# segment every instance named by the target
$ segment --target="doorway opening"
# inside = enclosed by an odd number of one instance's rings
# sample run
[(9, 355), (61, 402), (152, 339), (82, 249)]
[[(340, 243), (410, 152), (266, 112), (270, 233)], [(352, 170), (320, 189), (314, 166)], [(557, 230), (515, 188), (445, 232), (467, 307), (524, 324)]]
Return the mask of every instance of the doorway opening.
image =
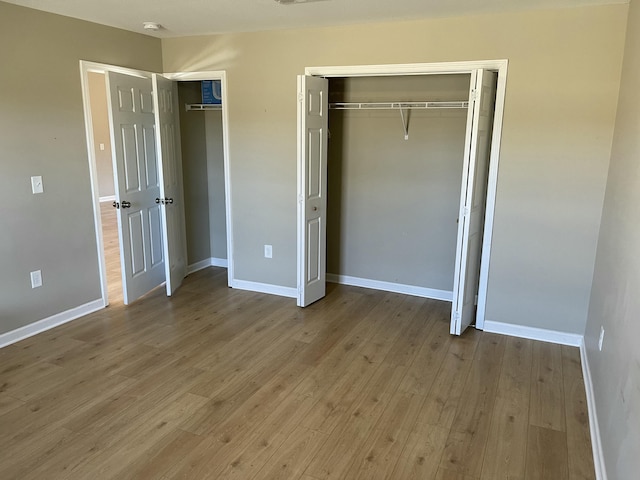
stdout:
[[(90, 172), (103, 303), (129, 303), (141, 295), (127, 297), (127, 282), (137, 281), (135, 269), (140, 265), (166, 263), (161, 280), (154, 283), (152, 289), (165, 283), (168, 295), (172, 294), (187, 274), (210, 265), (228, 267), (228, 278), (232, 279), (232, 250), (230, 243), (231, 229), (226, 228), (230, 215), (230, 204), (228, 200), (228, 158), (225, 102), (218, 106), (217, 121), (213, 142), (221, 142), (219, 162), (214, 173), (218, 196), (222, 195), (222, 234), (217, 237), (216, 247), (227, 253), (223, 261), (212, 263), (210, 254), (203, 262), (187, 263), (186, 232), (189, 227), (177, 212), (186, 208), (205, 212), (209, 210), (207, 183), (203, 195), (195, 199), (202, 203), (183, 200), (183, 174), (195, 160), (190, 156), (186, 158), (188, 164), (184, 170), (180, 161), (183, 132), (179, 126), (190, 112), (179, 100), (177, 76), (189, 80), (217, 80), (222, 87), (221, 98), (226, 98), (226, 72), (202, 72), (160, 75), (116, 66), (80, 61)], [(134, 210), (128, 199), (153, 182), (160, 183), (161, 193), (154, 193), (155, 205), (137, 215), (124, 216)], [(143, 246), (139, 251), (145, 253), (151, 249), (151, 257), (136, 261), (132, 256), (136, 251), (127, 242), (137, 236), (147, 235), (149, 248)], [(129, 108), (133, 112), (151, 113), (151, 127), (141, 123), (137, 128), (134, 120), (120, 120)], [(138, 151), (144, 151), (144, 158), (132, 167), (117, 156)], [(105, 121), (104, 106), (108, 107), (111, 98), (111, 108)], [(131, 178), (139, 179), (139, 184), (130, 189)], [(201, 141), (209, 143), (203, 130)], [(144, 82), (144, 87), (137, 89), (136, 83)], [(180, 256), (181, 242), (184, 247), (184, 255)], [(127, 105), (130, 90), (132, 104)], [(135, 131), (143, 131), (142, 135), (136, 137)], [(217, 212), (219, 218), (220, 207), (216, 202)], [(126, 83), (133, 83), (131, 90)], [(101, 104), (102, 112), (95, 104)], [(138, 231), (131, 228), (140, 225)], [(121, 175), (118, 184), (118, 171)]]
[[(429, 64), (306, 68), (306, 77), (299, 77), (298, 224), (298, 305), (304, 306), (324, 296), (326, 279), (349, 284), (453, 301), (451, 333), (459, 334), (475, 320), (476, 328), (483, 328), (500, 142), (505, 89), (507, 60)], [(401, 139), (414, 138), (414, 130), (420, 137), (419, 123), (431, 121), (411, 109), (434, 99), (433, 106), (453, 113), (453, 99), (445, 96), (456, 88), (435, 89), (437, 98), (400, 98), (408, 89), (396, 88), (395, 95), (389, 96), (389, 85), (393, 85), (392, 76), (408, 84), (418, 85), (450, 79), (468, 83), (468, 91), (458, 88), (456, 100), (468, 100), (465, 111), (448, 115), (461, 117), (466, 132), (462, 135), (458, 126), (456, 150), (464, 151), (464, 162), (458, 165), (457, 184), (444, 190), (445, 182), (437, 182), (441, 197), (459, 195), (450, 223), (458, 221), (456, 227), (419, 224), (426, 221), (422, 210), (432, 210), (429, 218), (436, 218), (441, 212), (424, 198), (413, 198), (425, 185), (414, 183), (426, 172), (415, 169), (423, 165), (414, 159), (413, 174), (411, 166), (392, 164), (397, 161), (407, 162), (389, 146), (376, 143), (384, 130), (395, 128)], [(440, 243), (440, 252), (431, 259), (448, 267), (427, 264), (414, 255), (414, 263), (403, 270), (397, 258), (387, 259), (384, 255), (400, 257), (407, 254), (403, 241), (420, 245), (420, 239), (428, 249), (430, 244)], [(350, 219), (338, 218), (346, 212), (339, 196), (337, 200), (330, 195), (352, 196), (340, 182), (360, 184), (360, 211), (369, 213)], [(329, 163), (338, 159), (353, 147), (359, 149), (360, 166), (347, 166), (360, 174), (357, 182), (344, 177), (343, 167), (327, 166), (327, 150), (331, 153)], [(432, 174), (450, 176), (456, 168), (440, 157)], [(344, 225), (357, 232), (345, 252), (339, 243), (347, 237), (340, 228)], [(443, 287), (437, 287), (437, 279), (430, 281), (436, 288), (416, 284), (416, 278), (435, 274)], [(364, 132), (359, 141), (345, 143), (341, 137), (335, 146), (336, 135), (344, 137), (359, 129)], [(423, 203), (410, 216), (401, 200), (405, 197)], [(332, 271), (343, 268), (364, 272), (363, 277)], [(396, 108), (397, 127), (392, 126), (390, 113), (377, 110)], [(433, 227), (449, 231), (425, 241)], [(381, 148), (388, 150), (383, 154), (392, 165), (378, 166)], [(415, 226), (421, 228), (422, 239), (409, 238)], [(357, 98), (358, 88), (368, 84), (366, 96)], [(378, 175), (379, 184), (368, 189), (367, 181)], [(337, 115), (329, 109), (329, 105), (350, 111)], [(417, 156), (425, 154), (425, 146), (416, 141)], [(453, 278), (453, 289), (443, 279), (447, 271)], [(411, 217), (398, 228), (394, 223), (407, 214)], [(402, 181), (385, 192), (387, 185), (403, 175)], [(347, 214), (354, 209), (354, 199), (347, 198)], [(398, 152), (403, 141), (395, 137), (388, 143), (396, 145)], [(452, 266), (451, 243), (456, 243), (455, 264)], [(377, 122), (380, 131), (377, 135), (369, 128)], [(367, 120), (357, 125), (349, 115)], [(360, 230), (351, 227), (354, 220), (361, 223)], [(380, 249), (380, 245), (391, 246), (391, 250)], [(326, 140), (331, 127), (331, 142)], [(361, 258), (367, 250), (371, 255)]]

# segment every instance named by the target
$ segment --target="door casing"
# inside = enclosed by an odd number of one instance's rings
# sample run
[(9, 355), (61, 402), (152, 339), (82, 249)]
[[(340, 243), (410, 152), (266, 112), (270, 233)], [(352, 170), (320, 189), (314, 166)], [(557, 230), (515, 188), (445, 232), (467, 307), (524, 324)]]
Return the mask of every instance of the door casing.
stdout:
[[(497, 180), (504, 109), (508, 63), (507, 59), (493, 60), (404, 64), (368, 65), (305, 67), (305, 75), (327, 77), (359, 77), (449, 74), (469, 74), (476, 69), (483, 69), (497, 72), (497, 83), (493, 131), (491, 141), (492, 146), (489, 164), (488, 181), (482, 249), (480, 262), (481, 262), (478, 291), (478, 300), (476, 318), (476, 329), (483, 329), (484, 325), (486, 309), (486, 300), (490, 262), (496, 194)], [(300, 230), (303, 226), (298, 220), (298, 238), (302, 238)], [(300, 270), (301, 266), (298, 261), (298, 279), (301, 278)], [(299, 252), (304, 246), (299, 243), (297, 247)], [(298, 283), (298, 292), (303, 287)], [(303, 160), (298, 157), (298, 163)]]
[(176, 72), (169, 73), (151, 72), (102, 63), (81, 60), (79, 61), (84, 112), (85, 128), (92, 197), (99, 272), (101, 285), (101, 296), (102, 306), (105, 307), (109, 304), (107, 287), (106, 266), (104, 251), (104, 240), (100, 212), (100, 202), (98, 186), (98, 179), (90, 99), (88, 73), (92, 72), (104, 74), (108, 71), (147, 78), (151, 78), (153, 73), (159, 73), (169, 79), (176, 81), (220, 80), (222, 85), (223, 151), (225, 175), (225, 189), (227, 233), (228, 285), (232, 287), (233, 279), (233, 230), (231, 220), (231, 186), (229, 170), (228, 129), (227, 87), (226, 78), (226, 71)]

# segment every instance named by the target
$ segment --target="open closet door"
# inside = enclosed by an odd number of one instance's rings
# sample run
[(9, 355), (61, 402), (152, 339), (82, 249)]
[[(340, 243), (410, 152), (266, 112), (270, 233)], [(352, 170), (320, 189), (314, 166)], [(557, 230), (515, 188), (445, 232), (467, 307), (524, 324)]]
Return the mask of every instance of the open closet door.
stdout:
[(165, 265), (163, 247), (161, 208), (155, 201), (160, 195), (160, 182), (156, 152), (154, 106), (152, 90), (152, 79), (111, 72), (107, 72), (106, 76), (110, 129), (113, 153), (118, 229), (121, 252), (121, 265), (124, 303), (128, 305), (165, 281)]
[(475, 321), (485, 210), (495, 98), (497, 74), (486, 70), (477, 70), (472, 73), (471, 80), (465, 149), (458, 228), (453, 294), (453, 300), (450, 333), (459, 335)]
[(166, 286), (167, 295), (171, 296), (182, 283), (187, 271), (185, 218), (183, 197), (181, 154), (180, 142), (177, 83), (154, 73), (153, 78), (156, 123), (158, 134), (156, 139), (157, 143), (159, 173), (160, 181), (160, 193), (158, 199), (162, 221), (164, 244)]
[(328, 79), (309, 76), (298, 76), (298, 290), (297, 305), (304, 307), (324, 297), (326, 285), (326, 220), (328, 112)]

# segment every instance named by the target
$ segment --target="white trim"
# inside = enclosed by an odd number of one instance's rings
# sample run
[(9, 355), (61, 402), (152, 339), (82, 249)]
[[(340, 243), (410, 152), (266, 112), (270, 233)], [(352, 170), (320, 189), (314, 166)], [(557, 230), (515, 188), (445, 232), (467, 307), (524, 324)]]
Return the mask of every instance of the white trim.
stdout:
[(114, 195), (111, 195), (107, 196), (103, 196), (99, 197), (99, 202), (112, 202), (116, 200), (116, 196)]
[(596, 405), (594, 391), (586, 347), (583, 337), (580, 347), (581, 362), (588, 410), (588, 415), (595, 473), (597, 480), (607, 480), (607, 476), (598, 419), (596, 409)]
[(453, 297), (453, 291), (448, 291), (428, 288), (368, 279), (350, 276), (326, 273), (326, 280), (328, 282), (373, 289), (433, 299), (451, 302)]
[(225, 259), (212, 257), (210, 260), (211, 262), (211, 266), (224, 268), (228, 268), (228, 259)]
[(483, 329), (485, 332), (501, 334), (516, 337), (547, 342), (556, 344), (579, 347), (583, 340), (583, 335), (571, 333), (512, 324), (488, 320), (485, 320)]
[(288, 287), (241, 280), (236, 279), (231, 286), (233, 288), (261, 293), (270, 294), (291, 298), (297, 298), (297, 289), (292, 287)]
[(187, 266), (187, 274), (191, 274), (198, 271), (212, 266), (217, 267), (228, 268), (228, 260), (226, 259), (211, 257)]
[(93, 301), (24, 326), (8, 332), (0, 334), (0, 348), (7, 346), (35, 335), (99, 310), (106, 306), (102, 298)]
[(230, 170), (229, 125), (229, 110), (227, 78), (226, 71), (221, 70), (219, 71), (177, 72), (163, 73), (162, 75), (167, 78), (176, 81), (188, 81), (217, 80), (221, 80), (222, 100), (223, 157), (224, 169), (226, 220), (227, 244), (227, 267), (228, 286), (231, 287), (235, 280), (234, 261), (234, 244), (233, 237), (231, 179)]
[(191, 274), (203, 269), (207, 268), (211, 266), (211, 257), (206, 259), (187, 266), (187, 275)]
[[(485, 324), (486, 302), (490, 264), (492, 235), (494, 222), (500, 147), (502, 133), (508, 64), (508, 59), (492, 60), (404, 64), (305, 67), (305, 75), (337, 77), (382, 76), (405, 75), (458, 74), (470, 73), (474, 70), (484, 69), (498, 72), (492, 141), (485, 212), (485, 218), (478, 290), (478, 303), (476, 317), (476, 328), (483, 329)], [(298, 152), (298, 164), (302, 161)], [(300, 280), (300, 272), (298, 272), (298, 283)], [(300, 260), (297, 267), (300, 269)]]
[(309, 67), (305, 67), (305, 75), (330, 77), (386, 76), (407, 75), (442, 74), (450, 74), (469, 73), (473, 70), (478, 69), (499, 70), (506, 69), (508, 62), (505, 58), (498, 60), (465, 61), (455, 62), (420, 63), (406, 64), (359, 65), (349, 66), (331, 66)]

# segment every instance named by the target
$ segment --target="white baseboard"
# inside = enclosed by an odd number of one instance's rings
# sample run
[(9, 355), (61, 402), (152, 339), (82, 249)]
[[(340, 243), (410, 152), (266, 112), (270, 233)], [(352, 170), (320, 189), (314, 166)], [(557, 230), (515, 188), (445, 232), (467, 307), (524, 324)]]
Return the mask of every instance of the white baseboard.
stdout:
[(105, 307), (105, 305), (102, 299), (98, 299), (93, 301), (24, 326), (6, 333), (0, 334), (0, 348), (4, 347), (48, 330), (88, 314), (92, 313)]
[(103, 196), (99, 197), (99, 201), (102, 202), (111, 202), (116, 200), (116, 199), (115, 195), (111, 195), (109, 196)]
[(597, 480), (607, 480), (607, 475), (605, 465), (598, 420), (597, 416), (594, 391), (586, 349), (583, 339), (580, 345), (581, 362), (587, 402), (590, 431), (593, 455), (595, 472)]
[(336, 274), (332, 274), (326, 273), (326, 279), (328, 282), (373, 289), (433, 299), (447, 301), (451, 302), (453, 297), (452, 291), (447, 291), (394, 283)]
[(489, 320), (485, 320), (483, 329), (485, 332), (502, 334), (516, 337), (542, 341), (557, 344), (579, 347), (583, 339), (582, 335), (538, 328), (511, 324), (493, 321)]
[(288, 287), (241, 280), (232, 280), (230, 286), (237, 289), (276, 295), (291, 298), (297, 298), (297, 289), (292, 287)]
[(228, 259), (223, 259), (211, 257), (196, 263), (192, 264), (187, 267), (187, 274), (190, 274), (205, 268), (212, 266), (219, 267), (228, 268)]
[(212, 257), (210, 260), (211, 262), (211, 266), (217, 267), (228, 268), (228, 259), (225, 259)]

